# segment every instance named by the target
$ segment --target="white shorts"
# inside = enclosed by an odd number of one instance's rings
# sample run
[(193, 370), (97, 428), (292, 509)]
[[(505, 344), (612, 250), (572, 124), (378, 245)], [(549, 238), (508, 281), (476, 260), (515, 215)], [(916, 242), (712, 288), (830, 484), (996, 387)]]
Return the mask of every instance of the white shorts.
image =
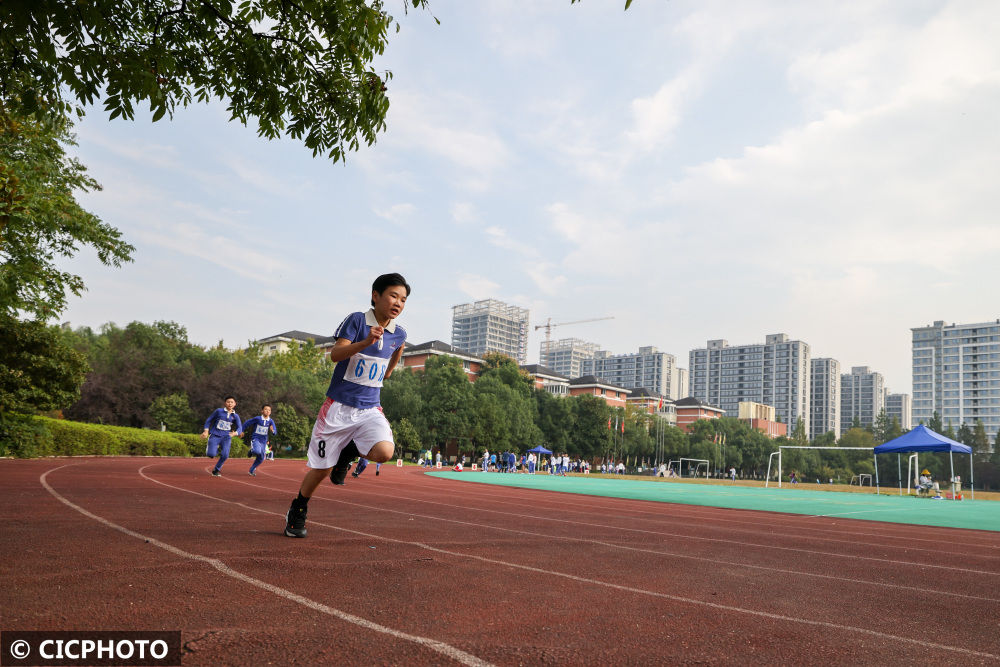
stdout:
[(315, 423), (307, 451), (308, 467), (318, 469), (332, 468), (337, 462), (341, 451), (353, 440), (361, 456), (366, 456), (375, 444), (382, 441), (393, 442), (393, 435), (388, 421), (384, 416), (380, 408), (361, 409), (335, 402), (327, 398), (320, 410)]

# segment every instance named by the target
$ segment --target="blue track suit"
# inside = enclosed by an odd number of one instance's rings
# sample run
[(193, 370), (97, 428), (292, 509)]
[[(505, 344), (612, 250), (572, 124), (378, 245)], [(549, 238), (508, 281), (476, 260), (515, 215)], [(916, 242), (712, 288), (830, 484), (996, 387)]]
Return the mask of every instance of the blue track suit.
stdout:
[(251, 433), (251, 452), (255, 455), (255, 459), (250, 469), (249, 473), (254, 473), (257, 467), (263, 462), (267, 449), (269, 434), (272, 433), (276, 434), (276, 424), (273, 419), (258, 415), (246, 421), (243, 425), (243, 431)]
[(242, 433), (242, 421), (238, 414), (234, 412), (229, 413), (223, 408), (217, 408), (209, 417), (204, 424), (204, 428), (209, 430), (209, 434), (206, 451), (207, 456), (214, 458), (219, 453), (219, 460), (214, 467), (220, 471), (222, 466), (229, 457), (231, 442), (230, 434), (234, 426), (237, 433)]

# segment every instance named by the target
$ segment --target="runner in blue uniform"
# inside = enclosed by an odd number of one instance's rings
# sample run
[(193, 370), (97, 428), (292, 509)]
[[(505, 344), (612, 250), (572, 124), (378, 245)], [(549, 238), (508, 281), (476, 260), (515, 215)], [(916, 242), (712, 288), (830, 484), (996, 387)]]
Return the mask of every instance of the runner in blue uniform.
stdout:
[(231, 437), (235, 433), (237, 437), (242, 436), (243, 429), (241, 419), (235, 411), (236, 401), (233, 396), (227, 396), (224, 401), (224, 407), (216, 409), (205, 422), (201, 437), (207, 439), (206, 455), (213, 458), (218, 454), (219, 458), (212, 471), (212, 476), (221, 476), (221, 468), (229, 456), (231, 444)]
[(251, 440), (250, 449), (255, 458), (249, 470), (249, 475), (256, 476), (256, 470), (264, 460), (268, 449), (268, 438), (271, 433), (276, 434), (276, 423), (270, 418), (271, 406), (266, 404), (261, 407), (261, 414), (246, 421), (243, 425), (244, 432), (250, 433)]
[(343, 484), (351, 461), (360, 455), (374, 462), (387, 462), (394, 453), (393, 433), (380, 407), (380, 392), (383, 381), (390, 376), (402, 356), (407, 332), (395, 321), (403, 310), (411, 289), (399, 273), (380, 275), (372, 285), (370, 310), (349, 314), (338, 327), (334, 335), (336, 341), (329, 357), (336, 363), (326, 400), (320, 409), (307, 450), (309, 468), (287, 513), (284, 534), (289, 537), (306, 537), (305, 523), (309, 498), (328, 474), (333, 484)]

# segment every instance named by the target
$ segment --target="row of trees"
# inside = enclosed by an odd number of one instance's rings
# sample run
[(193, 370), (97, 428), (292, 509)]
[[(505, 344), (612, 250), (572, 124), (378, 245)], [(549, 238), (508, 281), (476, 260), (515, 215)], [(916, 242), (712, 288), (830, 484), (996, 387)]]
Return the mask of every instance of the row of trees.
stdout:
[[(3, 327), (0, 336), (0, 404), (16, 406), (22, 412), (50, 411), (77, 421), (195, 433), (201, 430), (204, 418), (229, 394), (237, 396), (239, 413), (248, 418), (269, 402), (281, 429), (276, 442), (292, 455), (301, 455), (331, 376), (333, 365), (310, 344), (268, 357), (256, 345), (234, 352), (219, 346), (206, 348), (189, 342), (184, 327), (172, 322), (132, 323), (122, 328), (110, 323), (99, 329), (46, 326), (36, 323), (23, 327)], [(772, 440), (737, 419), (702, 420), (687, 433), (640, 409), (612, 408), (595, 395), (563, 399), (534, 387), (533, 380), (504, 355), (487, 355), (481, 376), (471, 384), (459, 360), (444, 356), (431, 357), (421, 373), (398, 367), (383, 388), (382, 401), (401, 453), (414, 454), (427, 448), (475, 457), (484, 450), (522, 452), (537, 445), (592, 460), (609, 459), (650, 465), (683, 457), (708, 460), (712, 471), (735, 467), (744, 476), (761, 478), (766, 474), (769, 455), (781, 445), (861, 447), (867, 450), (900, 434), (898, 422), (881, 414), (871, 428), (852, 427), (838, 440), (829, 432), (809, 443), (800, 421), (790, 437)], [(784, 472), (796, 471), (800, 479), (847, 481), (857, 473), (874, 473), (872, 457), (863, 451), (816, 450), (785, 450)], [(990, 487), (1000, 482), (1000, 456), (990, 453), (983, 426), (960, 428), (955, 436), (973, 447), (977, 454), (976, 479)], [(920, 464), (942, 479), (951, 472), (945, 455), (925, 455)], [(885, 484), (897, 482), (896, 465), (879, 471)], [(929, 426), (946, 432), (936, 415)]]
[[(21, 412), (55, 411), (58, 416), (84, 422), (167, 430), (180, 433), (199, 433), (207, 415), (230, 393), (238, 397), (237, 411), (247, 418), (268, 402), (281, 429), (275, 441), (290, 455), (302, 455), (334, 366), (311, 344), (269, 357), (256, 345), (234, 352), (219, 346), (205, 348), (188, 341), (185, 328), (173, 322), (133, 323), (121, 328), (110, 323), (99, 329), (46, 326), (36, 322), (0, 329), (0, 404)], [(684, 457), (707, 460), (713, 472), (735, 467), (744, 476), (761, 478), (766, 474), (769, 455), (781, 445), (858, 447), (869, 449), (902, 433), (897, 421), (881, 414), (869, 429), (856, 424), (838, 439), (830, 432), (809, 442), (799, 421), (788, 438), (771, 439), (736, 419), (702, 420), (687, 433), (640, 409), (611, 408), (597, 396), (561, 398), (534, 387), (533, 380), (504, 355), (487, 355), (481, 376), (471, 384), (459, 360), (444, 356), (430, 357), (421, 373), (399, 367), (385, 383), (382, 394), (384, 410), (394, 429), (398, 451), (412, 455), (427, 448), (476, 457), (484, 450), (522, 452), (537, 445), (591, 460), (610, 459), (650, 465)], [(801, 479), (846, 481), (857, 473), (874, 473), (872, 457), (863, 451), (816, 450), (784, 450), (784, 472), (796, 471)], [(954, 437), (972, 446), (977, 455), (976, 479), (990, 487), (1000, 483), (1000, 455), (991, 454), (983, 425), (960, 427)], [(946, 455), (925, 455), (920, 460), (939, 479), (951, 473)], [(879, 471), (884, 483), (897, 483), (896, 465)], [(948, 433), (935, 414), (929, 427)]]

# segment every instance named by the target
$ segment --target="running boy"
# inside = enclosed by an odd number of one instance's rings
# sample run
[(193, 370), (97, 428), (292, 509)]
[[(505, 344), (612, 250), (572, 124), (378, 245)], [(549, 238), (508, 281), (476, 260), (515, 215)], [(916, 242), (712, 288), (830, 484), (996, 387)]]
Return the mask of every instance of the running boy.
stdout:
[(205, 422), (201, 437), (208, 439), (206, 451), (207, 456), (214, 458), (219, 453), (219, 459), (212, 471), (212, 476), (221, 476), (221, 468), (229, 456), (231, 444), (231, 436), (235, 432), (238, 437), (242, 436), (242, 423), (239, 416), (234, 410), (236, 403), (235, 397), (229, 395), (224, 400), (224, 407), (216, 409)]
[(250, 433), (251, 437), (250, 449), (255, 458), (249, 470), (249, 476), (256, 476), (256, 470), (263, 461), (267, 453), (269, 433), (276, 433), (276, 423), (270, 418), (271, 410), (271, 405), (266, 404), (261, 407), (261, 414), (250, 419), (243, 424), (243, 430)]
[(305, 524), (309, 499), (328, 473), (333, 484), (343, 485), (351, 461), (360, 455), (376, 463), (387, 462), (395, 452), (392, 431), (380, 408), (380, 391), (384, 380), (390, 376), (402, 354), (407, 332), (394, 321), (402, 312), (411, 289), (399, 273), (380, 275), (372, 284), (371, 307), (367, 312), (355, 312), (345, 318), (334, 334), (336, 341), (329, 357), (336, 363), (326, 400), (320, 409), (308, 447), (308, 470), (301, 484), (298, 496), (293, 500), (287, 513), (284, 534), (289, 537), (306, 538)]

